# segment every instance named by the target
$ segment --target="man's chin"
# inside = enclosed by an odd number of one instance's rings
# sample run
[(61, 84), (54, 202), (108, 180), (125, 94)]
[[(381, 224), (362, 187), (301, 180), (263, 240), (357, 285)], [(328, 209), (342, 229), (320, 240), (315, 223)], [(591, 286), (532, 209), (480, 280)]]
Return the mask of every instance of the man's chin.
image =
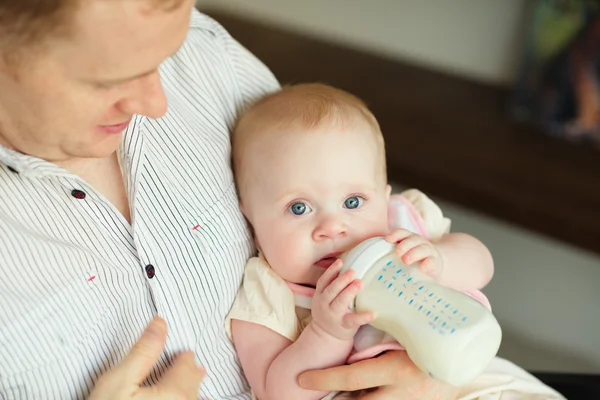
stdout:
[(115, 140), (111, 143), (104, 142), (93, 145), (89, 145), (84, 148), (69, 149), (62, 152), (54, 158), (44, 158), (47, 160), (64, 168), (73, 172), (80, 169), (80, 166), (86, 164), (86, 160), (103, 159), (110, 157), (118, 150), (121, 140)]
[(102, 140), (92, 144), (88, 144), (85, 149), (78, 149), (78, 151), (73, 151), (72, 156), (78, 158), (86, 159), (87, 158), (94, 158), (99, 159), (108, 157), (115, 153), (118, 149), (121, 144), (122, 140), (122, 133), (107, 136)]

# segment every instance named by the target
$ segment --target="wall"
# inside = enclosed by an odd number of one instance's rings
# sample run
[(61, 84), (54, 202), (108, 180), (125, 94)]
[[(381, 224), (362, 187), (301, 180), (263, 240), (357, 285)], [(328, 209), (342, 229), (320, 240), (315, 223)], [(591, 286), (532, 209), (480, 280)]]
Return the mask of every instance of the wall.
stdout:
[(495, 314), (503, 329), (503, 342), (499, 354), (529, 370), (587, 373), (600, 374), (600, 256), (576, 248), (544, 237), (448, 203), (437, 200), (446, 215), (452, 219), (454, 231), (468, 232), (483, 241), (491, 250), (495, 263), (495, 276), (484, 292), (489, 298)]
[(369, 2), (362, 0), (315, 0), (293, 1), (271, 0), (199, 0), (199, 7), (211, 7), (290, 29), (414, 63), (491, 83), (506, 84), (512, 81), (523, 37), (522, 30), (527, 0), (426, 0), (373, 0)]

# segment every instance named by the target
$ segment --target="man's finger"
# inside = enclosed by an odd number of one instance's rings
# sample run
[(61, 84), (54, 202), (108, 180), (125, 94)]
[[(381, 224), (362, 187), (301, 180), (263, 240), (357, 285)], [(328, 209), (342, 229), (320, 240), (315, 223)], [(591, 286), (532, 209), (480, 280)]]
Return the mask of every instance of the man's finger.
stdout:
[(299, 383), (301, 387), (312, 390), (327, 391), (353, 391), (395, 384), (410, 384), (417, 381), (422, 373), (409, 359), (405, 351), (391, 351), (379, 357), (363, 361), (350, 365), (346, 365), (323, 370), (314, 370), (305, 372), (299, 376)]
[(412, 398), (408, 398), (397, 391), (395, 391), (389, 387), (384, 387), (371, 391), (359, 397), (360, 400), (387, 400), (394, 399), (409, 400), (413, 400)]
[(155, 317), (149, 324), (138, 341), (131, 350), (124, 360), (115, 368), (116, 373), (123, 374), (131, 384), (139, 385), (144, 381), (155, 365), (163, 350), (167, 335), (167, 326), (165, 320), (159, 317)]
[(200, 367), (196, 363), (194, 353), (190, 351), (179, 354), (168, 371), (164, 374), (156, 388), (162, 394), (168, 394), (171, 396), (177, 395), (177, 398), (192, 399), (196, 399), (199, 386), (206, 373), (205, 369)]
[(400, 399), (405, 400), (457, 400), (460, 390), (458, 388), (429, 379), (425, 377), (419, 381), (409, 385), (400, 384), (382, 387), (361, 396), (359, 400), (396, 400)]

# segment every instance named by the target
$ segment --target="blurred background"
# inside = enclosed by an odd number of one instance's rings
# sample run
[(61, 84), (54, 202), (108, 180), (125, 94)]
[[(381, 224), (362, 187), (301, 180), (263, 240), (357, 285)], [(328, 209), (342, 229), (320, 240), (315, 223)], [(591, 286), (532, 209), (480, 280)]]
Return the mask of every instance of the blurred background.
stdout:
[(320, 81), (347, 89), (365, 100), (379, 120), (386, 140), (389, 175), (396, 190), (415, 186), (434, 198), (453, 222), (453, 230), (468, 232), (487, 244), (495, 257), (496, 275), (485, 291), (505, 334), (499, 355), (537, 373), (600, 375), (600, 150), (597, 137), (600, 96), (597, 83), (600, 38), (596, 39), (596, 7), (594, 2), (549, 0), (326, 0), (200, 0), (198, 8), (218, 20), (238, 40), (270, 67), (281, 83)]

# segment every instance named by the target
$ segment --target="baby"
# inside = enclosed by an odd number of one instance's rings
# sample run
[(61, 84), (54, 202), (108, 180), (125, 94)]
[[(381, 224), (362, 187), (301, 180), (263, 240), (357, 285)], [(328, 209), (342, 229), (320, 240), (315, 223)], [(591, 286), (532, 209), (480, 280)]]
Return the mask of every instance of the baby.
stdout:
[[(356, 279), (351, 271), (338, 275), (343, 263), (338, 257), (367, 238), (384, 235), (390, 243), (397, 243), (396, 254), (407, 264), (417, 263), (421, 269), (442, 284), (461, 291), (482, 289), (493, 276), (493, 263), (488, 248), (470, 235), (449, 232), (449, 222), (434, 203), (419, 191), (410, 190), (399, 196), (390, 196), (391, 188), (387, 183), (384, 141), (377, 121), (361, 100), (348, 93), (322, 84), (302, 84), (284, 88), (263, 98), (251, 106), (239, 120), (233, 134), (233, 161), (241, 208), (252, 228), (259, 255), (248, 262), (243, 284), (226, 322), (244, 371), (256, 398), (261, 400), (280, 399), (313, 399), (332, 398), (334, 394), (301, 389), (297, 383), (298, 375), (307, 370), (325, 368), (344, 364), (355, 350), (355, 336), (361, 327), (373, 321), (372, 313), (352, 313), (348, 307), (361, 289), (361, 281)], [(336, 398), (350, 398), (351, 394), (337, 394)]]

